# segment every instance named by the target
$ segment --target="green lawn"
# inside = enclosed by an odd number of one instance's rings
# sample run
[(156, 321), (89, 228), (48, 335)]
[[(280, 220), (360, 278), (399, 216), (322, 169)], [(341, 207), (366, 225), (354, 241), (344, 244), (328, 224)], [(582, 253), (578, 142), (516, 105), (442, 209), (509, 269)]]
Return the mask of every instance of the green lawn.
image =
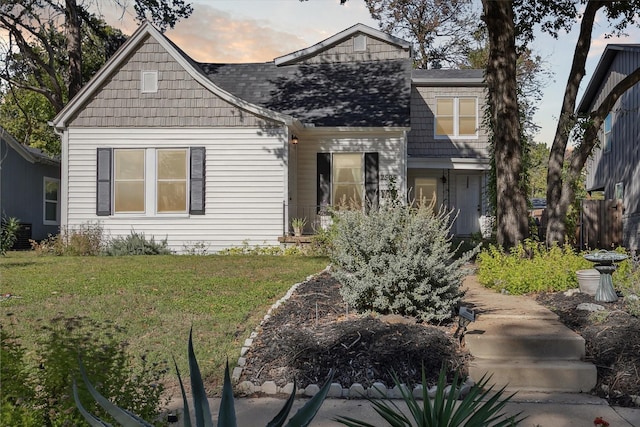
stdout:
[[(286, 256), (177, 256), (71, 257), (37, 256), (30, 252), (9, 252), (6, 257), (0, 257), (0, 295), (11, 294), (15, 297), (2, 300), (2, 326), (21, 337), (22, 345), (33, 355), (40, 327), (56, 316), (85, 316), (98, 321), (110, 320), (125, 328), (131, 355), (139, 355), (148, 350), (150, 357), (170, 361), (174, 355), (183, 374), (187, 373), (186, 353), (189, 328), (193, 325), (195, 350), (203, 374), (209, 385), (221, 384), (224, 365), (227, 358), (232, 366), (236, 363), (243, 342), (260, 321), (268, 308), (294, 284), (322, 270), (329, 261), (325, 258)], [(167, 379), (176, 379), (172, 371)]]

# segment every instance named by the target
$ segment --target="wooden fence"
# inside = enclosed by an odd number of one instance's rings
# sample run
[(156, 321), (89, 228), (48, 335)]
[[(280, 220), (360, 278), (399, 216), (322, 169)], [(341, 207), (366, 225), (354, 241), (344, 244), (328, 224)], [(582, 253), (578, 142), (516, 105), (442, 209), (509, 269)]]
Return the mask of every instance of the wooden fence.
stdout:
[(622, 201), (610, 199), (608, 200), (583, 200), (580, 231), (580, 247), (583, 249), (611, 249), (622, 244), (623, 240), (623, 229), (622, 220), (623, 210)]

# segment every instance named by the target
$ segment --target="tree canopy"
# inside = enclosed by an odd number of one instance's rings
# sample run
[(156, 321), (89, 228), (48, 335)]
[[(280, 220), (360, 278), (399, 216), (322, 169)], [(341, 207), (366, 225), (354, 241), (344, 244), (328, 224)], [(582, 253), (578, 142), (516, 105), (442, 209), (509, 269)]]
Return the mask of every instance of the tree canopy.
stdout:
[(477, 19), (474, 19), (472, 0), (364, 0), (372, 17), (378, 21), (381, 29), (386, 33), (395, 35), (413, 43), (414, 53), (414, 61), (416, 68), (424, 69), (431, 68), (440, 68), (444, 66), (453, 66), (465, 60), (468, 56), (473, 33), (468, 30), (477, 26)]
[[(0, 125), (15, 129), (18, 139), (30, 144), (36, 126), (31, 123), (42, 116), (48, 120), (63, 109), (67, 102), (77, 94), (81, 88), (118, 48), (125, 41), (125, 36), (119, 31), (107, 25), (100, 15), (93, 13), (92, 9), (100, 10), (98, 0), (3, 0), (0, 4), (0, 30), (6, 31), (7, 37), (0, 47), (0, 60), (3, 65), (0, 74), (3, 114), (0, 118)], [(138, 21), (149, 20), (163, 31), (174, 27), (178, 20), (188, 17), (192, 12), (192, 6), (183, 0), (135, 0), (133, 5)], [(18, 122), (6, 123), (35, 111), (39, 112), (31, 117), (22, 117), (25, 132), (20, 132)], [(48, 151), (55, 151), (46, 141), (48, 136), (34, 141), (43, 144)], [(124, 4), (119, 0), (112, 0), (113, 4), (124, 9)], [(36, 105), (41, 102), (48, 103), (50, 107)], [(29, 92), (38, 96), (25, 96)]]

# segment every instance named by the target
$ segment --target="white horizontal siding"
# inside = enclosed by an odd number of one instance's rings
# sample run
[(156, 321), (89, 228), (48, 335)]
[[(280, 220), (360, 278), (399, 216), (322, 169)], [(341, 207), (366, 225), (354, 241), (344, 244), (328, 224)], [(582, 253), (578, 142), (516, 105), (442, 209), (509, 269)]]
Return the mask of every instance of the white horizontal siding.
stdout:
[[(379, 175), (393, 175), (397, 177), (396, 185), (399, 191), (405, 191), (405, 163), (406, 153), (405, 144), (401, 132), (387, 132), (383, 133), (361, 136), (336, 134), (332, 136), (304, 139), (298, 144), (297, 165), (297, 194), (298, 206), (305, 208), (317, 205), (317, 153), (322, 152), (332, 153), (345, 152), (363, 153), (368, 152), (379, 152)], [(386, 181), (380, 180), (380, 190), (387, 189)]]
[[(68, 136), (68, 200), (66, 225), (70, 230), (88, 223), (100, 222), (108, 238), (125, 237), (134, 231), (159, 240), (167, 238), (170, 249), (179, 252), (202, 243), (211, 251), (238, 246), (248, 241), (249, 245), (277, 245), (283, 228), (283, 204), (287, 187), (285, 161), (282, 157), (286, 150), (286, 139), (271, 132), (267, 133), (258, 128), (226, 129), (106, 129), (70, 128)], [(130, 148), (194, 147), (206, 146), (206, 202), (205, 215), (128, 216), (118, 215), (107, 217), (96, 217), (96, 149), (100, 147)]]

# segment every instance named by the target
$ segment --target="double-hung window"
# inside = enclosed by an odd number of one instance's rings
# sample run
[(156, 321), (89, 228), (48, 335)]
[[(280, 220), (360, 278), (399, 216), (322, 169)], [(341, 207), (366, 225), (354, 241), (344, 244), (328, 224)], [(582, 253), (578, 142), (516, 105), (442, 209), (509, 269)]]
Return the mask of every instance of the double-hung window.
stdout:
[(43, 225), (59, 225), (59, 215), (60, 181), (57, 179), (46, 177), (44, 178), (43, 195), (44, 193), (43, 207)]
[(114, 151), (114, 209), (115, 213), (145, 213), (145, 150), (141, 149), (118, 149)]
[(371, 204), (378, 204), (379, 188), (379, 157), (377, 152), (355, 153), (323, 153), (317, 153), (317, 202), (319, 211), (330, 205), (340, 208), (368, 208)]
[(478, 113), (477, 98), (473, 97), (438, 97), (436, 100), (435, 123), (435, 134), (436, 138), (473, 138), (477, 137), (478, 121)]
[(157, 179), (156, 188), (156, 198), (157, 204), (156, 211), (159, 213), (187, 213), (187, 171), (188, 167), (187, 162), (187, 149), (165, 149), (156, 151), (156, 175)]
[(332, 176), (334, 177), (332, 185), (332, 197), (335, 206), (346, 207), (363, 207), (364, 179), (364, 161), (362, 153), (337, 153), (333, 155), (333, 167)]
[(114, 149), (106, 148), (98, 149), (97, 178), (97, 214), (103, 216), (128, 214), (146, 216), (173, 214), (204, 214), (204, 155), (205, 151), (203, 147), (193, 147), (191, 148), (130, 148)]

